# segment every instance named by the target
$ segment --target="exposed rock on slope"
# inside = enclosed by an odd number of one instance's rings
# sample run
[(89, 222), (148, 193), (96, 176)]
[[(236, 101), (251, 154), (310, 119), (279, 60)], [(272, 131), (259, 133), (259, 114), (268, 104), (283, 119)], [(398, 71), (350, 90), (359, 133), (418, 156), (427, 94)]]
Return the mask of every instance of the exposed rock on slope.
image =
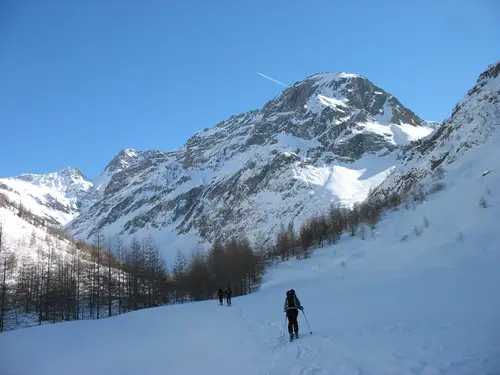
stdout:
[(427, 137), (418, 141), (405, 151), (401, 162), (390, 177), (379, 186), (379, 190), (386, 189), (400, 191), (408, 191), (418, 182), (424, 182), (429, 177), (433, 175), (438, 167), (444, 168), (472, 148), (480, 146), (488, 140), (493, 133), (498, 131), (500, 124), (500, 61), (489, 66), (479, 77), (475, 86), (469, 91), (465, 97), (453, 110), (451, 116), (440, 127)]

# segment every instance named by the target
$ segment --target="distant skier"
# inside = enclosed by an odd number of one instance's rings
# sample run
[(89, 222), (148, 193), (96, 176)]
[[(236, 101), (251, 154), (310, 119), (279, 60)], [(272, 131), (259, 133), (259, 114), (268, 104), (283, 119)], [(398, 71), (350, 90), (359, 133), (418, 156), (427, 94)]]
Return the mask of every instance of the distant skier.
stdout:
[(287, 291), (284, 306), (284, 311), (286, 314), (288, 321), (288, 330), (290, 337), (290, 341), (294, 340), (294, 332), (297, 339), (299, 336), (299, 331), (297, 317), (298, 319), (298, 310), (304, 310), (300, 303), (300, 301), (296, 295), (294, 289), (290, 289), (292, 290)]
[(232, 291), (230, 286), (228, 283), (226, 290), (225, 289), (226, 297), (226, 302), (227, 306), (231, 306), (231, 299)]
[(221, 286), (218, 290), (218, 296), (220, 304), (220, 305), (224, 305), (223, 304), (224, 291), (222, 287)]

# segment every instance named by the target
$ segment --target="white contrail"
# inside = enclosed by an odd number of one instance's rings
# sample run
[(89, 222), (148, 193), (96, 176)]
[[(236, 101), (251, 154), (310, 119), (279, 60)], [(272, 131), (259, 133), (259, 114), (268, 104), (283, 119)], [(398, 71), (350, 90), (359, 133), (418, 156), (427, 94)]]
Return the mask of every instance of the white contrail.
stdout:
[(259, 75), (265, 78), (281, 85), (285, 87), (287, 87), (289, 86), (285, 84), (270, 77), (263, 74), (259, 72), (255, 72)]

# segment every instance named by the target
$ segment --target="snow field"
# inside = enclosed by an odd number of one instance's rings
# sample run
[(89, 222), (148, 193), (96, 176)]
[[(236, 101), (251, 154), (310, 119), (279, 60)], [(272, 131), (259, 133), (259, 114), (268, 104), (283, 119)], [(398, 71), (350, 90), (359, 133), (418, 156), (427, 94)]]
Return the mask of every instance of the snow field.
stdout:
[[(266, 274), (260, 291), (251, 295), (234, 298), (232, 307), (220, 306), (216, 300), (143, 310), (109, 319), (63, 323), (13, 331), (0, 335), (0, 375), (88, 374), (90, 365), (94, 374), (136, 374), (147, 369), (147, 374), (301, 374), (466, 375), (497, 374), (500, 370), (500, 301), (497, 297), (500, 283), (500, 243), (497, 220), (500, 215), (500, 176), (496, 170), (485, 176), (481, 176), (498, 158), (498, 151), (482, 147), (467, 154), (460, 160), (446, 167), (445, 190), (429, 196), (425, 203), (386, 214), (373, 233), (368, 230), (364, 241), (346, 234), (337, 245), (313, 251), (309, 259), (288, 261), (278, 265)], [(283, 302), (288, 288), (295, 288), (303, 305), (313, 332), (310, 336), (303, 314), (299, 314), (300, 338), (289, 344), (284, 334)], [(480, 208), (478, 202), (486, 187), (490, 192), (487, 208)], [(414, 227), (422, 228), (422, 235), (413, 234)], [(428, 218), (429, 227), (423, 225), (424, 216)]]

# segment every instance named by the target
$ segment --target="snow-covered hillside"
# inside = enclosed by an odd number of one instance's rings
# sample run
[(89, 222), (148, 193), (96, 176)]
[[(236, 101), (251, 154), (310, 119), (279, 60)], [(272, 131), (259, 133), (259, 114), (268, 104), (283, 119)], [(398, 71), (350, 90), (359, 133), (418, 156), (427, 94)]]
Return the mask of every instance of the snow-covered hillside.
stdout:
[(121, 235), (127, 243), (134, 236), (140, 238), (150, 234), (168, 255), (178, 249), (189, 252), (199, 243), (208, 243), (218, 236), (243, 232), (251, 238), (261, 232), (270, 236), (293, 220), (297, 228), (301, 222), (333, 202), (341, 201), (350, 204), (363, 200), (371, 189), (381, 183), (397, 162), (395, 150), (431, 133), (437, 124), (421, 120), (394, 97), (362, 76), (344, 73), (323, 73), (313, 75), (291, 86), (261, 109), (233, 117), (192, 137), (181, 149), (172, 152), (123, 150), (93, 182), (94, 187), (89, 194), (89, 207), (67, 225), (68, 232), (90, 242), (98, 232)]
[(105, 285), (116, 287), (125, 276), (125, 262), (119, 263), (116, 255), (103, 249), (105, 240), (101, 237), (101, 248), (98, 249), (82, 242), (73, 242), (59, 227), (55, 227), (25, 209), (20, 209), (18, 205), (7, 200), (0, 194), (0, 332), (67, 320), (96, 318), (98, 308), (101, 316), (120, 313), (123, 309), (115, 297), (110, 304), (101, 296), (94, 302), (97, 289), (104, 296)]
[(2, 236), (3, 246), (2, 251), (13, 252), (16, 256), (19, 263), (23, 257), (28, 257), (34, 259), (38, 258), (40, 252), (48, 252), (49, 241), (55, 254), (59, 254), (64, 256), (74, 251), (75, 246), (72, 242), (61, 235), (57, 235), (55, 231), (51, 231), (47, 228), (28, 221), (18, 215), (18, 211), (15, 208), (7, 206), (4, 207), (0, 205), (0, 220), (3, 231), (3, 238)]
[[(500, 302), (498, 295), (500, 256), (498, 221), (500, 214), (500, 173), (495, 168), (500, 158), (500, 132), (493, 132), (483, 146), (474, 148), (447, 166), (442, 180), (447, 188), (428, 196), (424, 203), (387, 213), (373, 232), (364, 240), (346, 235), (337, 245), (317, 250), (306, 260), (293, 260), (279, 265), (267, 274), (259, 292), (234, 299), (232, 307), (218, 306), (216, 300), (149, 309), (104, 320), (71, 322), (4, 333), (0, 337), (0, 375), (89, 374), (89, 365), (93, 374), (172, 374), (349, 374), (476, 375), (497, 374), (500, 370)], [(290, 288), (296, 289), (313, 332), (311, 336), (303, 314), (299, 316), (300, 338), (290, 344), (284, 336), (284, 316), (282, 312), (285, 293)], [(478, 203), (486, 188), (490, 191), (485, 208)]]
[[(486, 142), (491, 143), (491, 138), (500, 129), (500, 60), (487, 68), (479, 77), (475, 86), (471, 88), (463, 100), (453, 109), (452, 114), (442, 125), (427, 137), (423, 138), (408, 150), (404, 154), (401, 162), (389, 177), (379, 187), (380, 191), (384, 189), (403, 191), (410, 189), (417, 183), (429, 183), (436, 174), (436, 170), (448, 167), (463, 155), (478, 147), (483, 147)], [(496, 170), (497, 166), (493, 165), (489, 167)]]
[(5, 178), (0, 178), (0, 193), (4, 194), (10, 201), (21, 204), (35, 215), (46, 220), (52, 224), (57, 225), (65, 225), (75, 217), (81, 210), (86, 208), (85, 205), (87, 193), (92, 187), (92, 183), (86, 179), (78, 169), (74, 168), (67, 168), (57, 172), (44, 175), (28, 174), (24, 174), (17, 177)]

